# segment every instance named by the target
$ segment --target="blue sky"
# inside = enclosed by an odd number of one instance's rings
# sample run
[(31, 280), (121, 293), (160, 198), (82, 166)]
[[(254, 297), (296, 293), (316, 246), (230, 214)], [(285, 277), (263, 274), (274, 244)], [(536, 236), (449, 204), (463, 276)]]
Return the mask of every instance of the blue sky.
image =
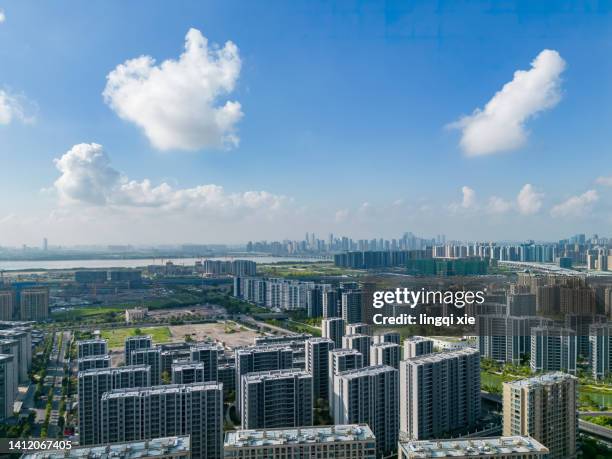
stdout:
[[(0, 125), (0, 245), (38, 242), (46, 235), (52, 243), (123, 242), (237, 242), (258, 238), (276, 239), (301, 237), (305, 231), (346, 233), (355, 237), (396, 236), (408, 230), (425, 235), (443, 233), (460, 239), (556, 239), (577, 231), (605, 233), (611, 222), (612, 162), (610, 151), (612, 107), (612, 2), (217, 2), (71, 1), (37, 2), (20, 0), (0, 3), (6, 19), (0, 25), (0, 89), (26, 113)], [(138, 123), (142, 105), (122, 117), (133, 106), (116, 94), (115, 106), (103, 97), (108, 75), (126, 61), (146, 54), (159, 63), (179, 59), (190, 27), (221, 47), (229, 40), (235, 44), (240, 65), (229, 90), (214, 97), (213, 107), (238, 101), (242, 114), (230, 126), (240, 145), (219, 146), (202, 139), (202, 147), (176, 148), (186, 130), (174, 134), (171, 148), (158, 148)], [(502, 151), (471, 153), (461, 146), (462, 131), (447, 126), (487, 104), (518, 70), (527, 70), (543, 50), (554, 50), (565, 67), (550, 78), (557, 86), (546, 107), (530, 112), (521, 125), (527, 140)], [(105, 165), (123, 178), (104, 183), (96, 203), (87, 198), (86, 181), (67, 165), (61, 172), (53, 162), (80, 144), (101, 144)], [(124, 183), (150, 181), (150, 186), (136, 198), (117, 189)], [(516, 198), (527, 184), (538, 207), (523, 208)], [(167, 95), (164, 101), (172, 113), (190, 106)], [(192, 190), (211, 183), (224, 188), (207, 204), (209, 190)], [(149, 191), (165, 182), (171, 190)], [(244, 192), (259, 192), (255, 204)], [(492, 196), (499, 205), (492, 211)]]

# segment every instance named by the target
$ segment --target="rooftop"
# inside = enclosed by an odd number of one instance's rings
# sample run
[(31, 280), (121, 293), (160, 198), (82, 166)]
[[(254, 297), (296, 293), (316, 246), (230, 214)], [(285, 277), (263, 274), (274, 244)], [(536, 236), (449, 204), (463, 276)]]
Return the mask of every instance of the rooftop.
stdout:
[(354, 441), (375, 440), (374, 435), (369, 427), (365, 424), (341, 425), (318, 427), (309, 427), (286, 429), (252, 430), (240, 430), (227, 432), (225, 436), (225, 448), (232, 447), (236, 448), (241, 447), (246, 447), (269, 446), (291, 444), (347, 442)]
[(528, 378), (504, 383), (509, 385), (513, 387), (526, 387), (538, 385), (546, 385), (569, 380), (576, 380), (576, 378), (569, 374), (561, 372), (553, 372), (549, 373), (546, 373)]
[(131, 397), (136, 397), (148, 394), (167, 394), (185, 392), (193, 392), (203, 390), (222, 390), (222, 383), (208, 382), (195, 382), (197, 383), (183, 384), (174, 384), (154, 386), (150, 387), (132, 388), (115, 389), (109, 392), (105, 392), (102, 396), (102, 400)]
[(548, 449), (532, 438), (520, 436), (513, 436), (511, 437), (498, 437), (464, 440), (455, 439), (451, 440), (437, 440), (415, 441), (400, 442), (399, 446), (401, 451), (410, 459), (415, 458), (445, 458), (471, 456), (479, 456), (513, 454), (542, 453), (548, 453)]
[(415, 342), (432, 341), (431, 339), (421, 336), (416, 335), (414, 336), (406, 337), (404, 340), (404, 342), (408, 341), (409, 342)]
[(93, 339), (81, 340), (77, 341), (77, 345), (88, 344), (103, 344), (107, 343), (107, 341), (103, 339), (99, 338), (95, 338)]
[(67, 458), (108, 459), (116, 458), (127, 459), (135, 459), (145, 457), (165, 457), (170, 454), (178, 454), (190, 452), (190, 440), (189, 436), (179, 436), (173, 437), (158, 438), (150, 440), (129, 442), (98, 446), (82, 447), (75, 447), (69, 450), (39, 452), (30, 454), (24, 454), (21, 459), (63, 459)]
[(339, 355), (347, 355), (360, 354), (362, 353), (357, 350), (352, 348), (339, 348), (331, 351), (331, 353)]
[(376, 366), (372, 366), (355, 369), (350, 370), (339, 373), (339, 377), (347, 378), (351, 379), (365, 375), (375, 375), (390, 371), (398, 372), (394, 367), (383, 365), (378, 365)]
[(300, 369), (282, 369), (280, 370), (275, 370), (256, 372), (248, 373), (242, 377), (249, 381), (257, 381), (264, 380), (279, 379), (293, 377), (312, 377), (310, 373)]
[(472, 348), (461, 348), (461, 349), (449, 351), (430, 354), (426, 354), (422, 355), (412, 358), (406, 360), (406, 362), (411, 363), (419, 364), (420, 363), (435, 363), (443, 361), (447, 359), (478, 354), (479, 354), (478, 349)]

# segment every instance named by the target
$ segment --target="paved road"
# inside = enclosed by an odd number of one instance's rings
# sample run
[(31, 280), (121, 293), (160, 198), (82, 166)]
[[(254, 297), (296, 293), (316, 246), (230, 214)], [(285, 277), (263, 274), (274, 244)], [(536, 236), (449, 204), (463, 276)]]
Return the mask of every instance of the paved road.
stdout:
[(579, 418), (579, 422), (578, 426), (580, 431), (586, 433), (600, 437), (608, 441), (612, 441), (612, 429), (601, 426), (593, 423), (587, 422)]

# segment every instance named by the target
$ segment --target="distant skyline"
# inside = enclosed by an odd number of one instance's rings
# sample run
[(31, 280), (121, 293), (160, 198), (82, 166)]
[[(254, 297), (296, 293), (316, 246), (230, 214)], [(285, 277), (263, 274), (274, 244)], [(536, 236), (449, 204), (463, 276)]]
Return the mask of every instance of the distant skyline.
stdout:
[(612, 2), (599, 2), (594, 10), (585, 3), (528, 3), (382, 2), (199, 2), (38, 2), (24, 0), (0, 6), (0, 175), (0, 246), (40, 245), (46, 236), (52, 245), (117, 244), (244, 243), (249, 240), (302, 239), (304, 232), (346, 234), (356, 239), (393, 238), (408, 230), (423, 236), (442, 234), (456, 240), (557, 240), (577, 232), (612, 237), (612, 113)]

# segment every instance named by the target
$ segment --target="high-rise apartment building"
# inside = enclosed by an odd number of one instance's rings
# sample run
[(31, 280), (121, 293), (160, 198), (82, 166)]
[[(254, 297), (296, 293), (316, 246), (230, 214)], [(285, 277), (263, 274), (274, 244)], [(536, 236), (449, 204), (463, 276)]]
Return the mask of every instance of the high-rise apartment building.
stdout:
[(400, 360), (401, 348), (398, 344), (392, 343), (381, 343), (379, 344), (372, 344), (370, 348), (370, 365), (376, 366), (377, 365), (387, 365), (399, 370), (399, 364)]
[(595, 379), (606, 379), (612, 372), (612, 322), (595, 324), (590, 326), (589, 334), (590, 344), (590, 361), (592, 374)]
[(204, 381), (218, 381), (218, 364), (219, 356), (222, 354), (223, 350), (217, 343), (198, 343), (198, 344), (190, 348), (191, 360), (194, 362), (199, 362), (203, 364), (203, 369), (204, 373), (203, 375)]
[(345, 335), (361, 334), (366, 335), (372, 336), (372, 325), (365, 323), (347, 323), (346, 328)]
[(558, 327), (542, 326), (544, 327), (535, 327), (531, 329), (530, 367), (533, 372), (550, 371), (562, 371), (573, 374), (576, 374), (577, 350), (577, 342), (574, 330)]
[(111, 364), (111, 359), (110, 355), (93, 355), (86, 357), (77, 359), (77, 367), (78, 371), (84, 371), (92, 369), (97, 369), (110, 368)]
[(191, 458), (196, 459), (221, 459), (223, 455), (223, 397), (221, 384), (215, 383), (197, 383), (186, 385), (172, 385), (116, 390), (104, 394), (101, 401), (102, 425), (102, 443), (110, 443), (159, 438), (168, 436), (171, 432), (175, 435), (189, 435), (191, 444)]
[(262, 429), (288, 427), (310, 426), (313, 422), (313, 388), (312, 375), (302, 370), (288, 369), (262, 372), (250, 373), (242, 377), (241, 421), (243, 429)]
[(403, 343), (404, 353), (404, 359), (407, 359), (433, 353), (433, 340), (420, 336), (412, 336), (405, 338)]
[(324, 291), (322, 301), (322, 314), (324, 318), (339, 317), (340, 315), (340, 309), (339, 305), (340, 301), (338, 290), (334, 289), (329, 289)]
[(15, 357), (12, 355), (4, 354), (0, 354), (0, 421), (4, 421), (13, 416), (14, 409), (13, 408), (18, 386), (17, 375), (15, 372)]
[(259, 458), (263, 459), (290, 458), (343, 459), (376, 459), (375, 437), (368, 425), (364, 424), (344, 425), (305, 427), (291, 429), (239, 430), (226, 433), (224, 447), (225, 459), (248, 459)]
[(10, 321), (14, 319), (14, 292), (10, 289), (5, 289), (0, 287), (0, 320), (6, 321)]
[(457, 429), (474, 427), (479, 418), (481, 409), (480, 388), (480, 356), (477, 349), (465, 348), (460, 350), (423, 355), (400, 362), (400, 428), (408, 438), (418, 440), (442, 437)]
[(313, 398), (315, 402), (319, 399), (329, 400), (329, 354), (335, 348), (333, 340), (326, 338), (311, 338), (305, 342), (305, 370), (312, 375), (313, 389)]
[(520, 364), (522, 355), (529, 354), (530, 342), (530, 327), (531, 321), (529, 316), (522, 317), (503, 315), (482, 315), (477, 318), (477, 330), (479, 349), (481, 356), (487, 358), (500, 362), (508, 362), (516, 364)]
[(346, 324), (360, 323), (363, 321), (362, 300), (363, 296), (361, 290), (351, 290), (342, 293), (341, 300), (341, 314)]
[(235, 350), (235, 355), (236, 375), (235, 379), (237, 392), (236, 395), (236, 410), (239, 415), (242, 404), (242, 377), (250, 373), (284, 369), (291, 369), (293, 366), (293, 351), (291, 347), (287, 345), (264, 345), (249, 347)]
[(16, 340), (19, 346), (18, 354), (19, 352), (18, 363), (19, 373), (18, 377), (19, 383), (24, 383), (29, 381), (29, 377), (28, 372), (32, 365), (32, 337), (31, 330), (25, 327), (15, 327), (8, 329), (0, 329), (0, 339)]
[(370, 366), (370, 348), (372, 341), (372, 337), (368, 335), (358, 334), (354, 335), (345, 335), (342, 339), (342, 348), (354, 349), (361, 353), (363, 357), (363, 366)]
[(113, 368), (85, 370), (77, 374), (78, 388), (79, 444), (84, 445), (89, 445), (102, 443), (101, 430), (100, 401), (103, 394), (114, 389), (146, 387), (150, 386), (150, 367), (144, 365)]
[(124, 360), (127, 366), (129, 364), (131, 352), (135, 350), (145, 349), (152, 348), (153, 344), (151, 336), (147, 335), (139, 335), (135, 336), (130, 336), (125, 339), (124, 356)]
[(39, 321), (46, 320), (49, 316), (49, 288), (47, 287), (35, 286), (33, 287), (22, 288), (19, 293), (19, 307), (20, 312), (19, 316), (20, 320), (29, 321)]
[(150, 366), (151, 378), (151, 385), (157, 385), (161, 384), (161, 349), (157, 347), (151, 347), (149, 348), (143, 348), (132, 350), (129, 355), (128, 365), (146, 365)]
[(394, 343), (400, 345), (401, 341), (400, 333), (396, 331), (391, 330), (387, 331), (379, 332), (373, 335), (373, 344), (388, 343)]
[(93, 356), (103, 356), (108, 354), (108, 344), (106, 340), (102, 339), (91, 339), (89, 340), (77, 341), (76, 345), (77, 347), (77, 358), (81, 359), (82, 358)]
[(322, 331), (322, 337), (332, 339), (334, 342), (336, 348), (342, 348), (342, 338), (345, 334), (345, 323), (344, 319), (336, 317), (331, 317), (333, 318), (322, 319), (321, 325)]
[(522, 435), (532, 437), (550, 450), (548, 459), (571, 459), (576, 457), (576, 442), (578, 422), (576, 401), (577, 397), (577, 379), (570, 375), (559, 372), (549, 373), (526, 379), (504, 383), (503, 392), (503, 436)]
[(171, 380), (172, 384), (186, 384), (206, 382), (205, 377), (205, 370), (203, 362), (177, 362), (172, 365)]
[(426, 458), (451, 459), (548, 459), (548, 448), (532, 438), (525, 436), (513, 436), (509, 437), (492, 437), (488, 438), (433, 440), (414, 440), (399, 443), (399, 459), (421, 459)]
[(388, 366), (372, 366), (343, 372), (334, 378), (334, 396), (337, 402), (334, 403), (334, 418), (337, 423), (346, 424), (366, 423), (370, 427), (376, 438), (376, 445), (377, 457), (383, 457), (393, 453), (397, 450), (399, 427), (399, 387), (398, 370)]
[(190, 440), (189, 436), (176, 436), (148, 440), (92, 446), (78, 447), (72, 446), (69, 453), (65, 449), (61, 450), (48, 450), (24, 454), (21, 459), (57, 459), (80, 458), (100, 458), (135, 459), (191, 459), (190, 444)]
[[(329, 411), (333, 418), (334, 415), (334, 404), (336, 403), (334, 389), (334, 378), (338, 376), (342, 372), (363, 367), (363, 355), (358, 351), (354, 349), (343, 349), (342, 348), (332, 350), (329, 354), (329, 359), (328, 363), (329, 371), (329, 381), (328, 385), (329, 401)], [(336, 423), (341, 422), (334, 418)]]

